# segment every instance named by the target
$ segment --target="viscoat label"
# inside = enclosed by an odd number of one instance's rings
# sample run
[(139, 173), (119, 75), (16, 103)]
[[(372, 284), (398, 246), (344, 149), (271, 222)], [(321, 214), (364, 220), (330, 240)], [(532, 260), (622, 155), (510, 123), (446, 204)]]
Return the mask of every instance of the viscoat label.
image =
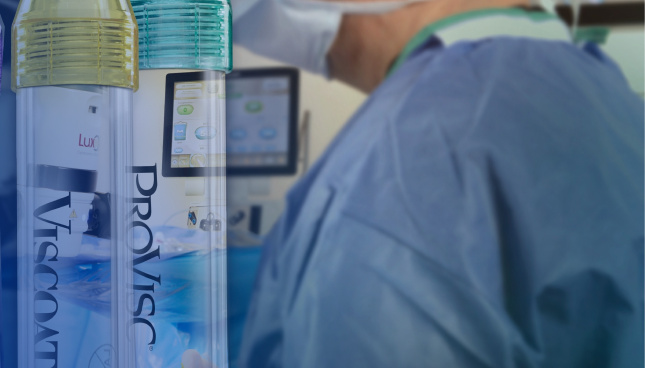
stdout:
[(54, 322), (58, 311), (57, 288), (59, 278), (56, 268), (58, 259), (59, 247), (58, 243), (59, 237), (59, 228), (66, 230), (68, 235), (71, 234), (71, 221), (68, 220), (66, 226), (64, 220), (56, 218), (56, 210), (64, 207), (71, 208), (71, 191), (66, 195), (46, 203), (35, 209), (33, 213), (35, 222), (40, 224), (33, 230), (35, 253), (33, 276), (35, 281), (34, 286), (34, 319), (35, 323), (34, 350), (34, 359), (41, 360), (53, 361), (52, 367), (58, 367), (58, 356), (59, 332), (49, 325)]
[[(156, 329), (150, 318), (155, 315), (155, 286), (161, 287), (161, 274), (154, 275), (141, 270), (140, 266), (154, 258), (160, 259), (160, 247), (153, 248), (154, 241), (153, 234), (147, 222), (152, 215), (152, 197), (157, 188), (157, 164), (150, 166), (133, 166), (129, 171), (135, 175), (137, 192), (133, 198), (132, 219), (131, 227), (134, 232), (137, 227), (139, 231), (144, 231), (147, 235), (147, 241), (145, 245), (137, 247), (134, 244), (131, 248), (133, 255), (133, 274), (143, 276), (133, 283), (133, 290), (135, 305), (132, 322), (135, 326), (140, 325), (147, 328), (151, 333), (151, 338), (148, 344), (152, 346), (156, 343)], [(143, 188), (140, 179), (144, 177), (152, 178), (152, 183), (149, 188)]]

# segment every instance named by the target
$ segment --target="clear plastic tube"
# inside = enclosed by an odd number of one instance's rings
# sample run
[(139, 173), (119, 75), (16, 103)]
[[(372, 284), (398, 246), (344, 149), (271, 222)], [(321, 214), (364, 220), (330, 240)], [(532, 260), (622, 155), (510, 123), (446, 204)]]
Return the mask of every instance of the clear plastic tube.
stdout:
[(118, 87), (77, 85), (18, 88), (17, 93), (17, 134), (19, 217), (18, 226), (19, 292), (18, 327), (20, 367), (77, 367), (117, 360), (113, 325), (117, 325), (115, 311), (117, 303), (113, 294), (113, 266), (117, 266), (115, 250), (126, 243), (124, 214), (128, 185), (125, 163), (128, 159), (126, 127), (131, 126), (132, 90)]
[(228, 368), (226, 323), (226, 188), (225, 73), (231, 70), (231, 10), (228, 0), (134, 0), (132, 4), (140, 31), (140, 89), (134, 96), (134, 133), (133, 162), (136, 169), (133, 217), (134, 238), (133, 259), (133, 290), (136, 343), (136, 367), (141, 368), (172, 367), (197, 368), (206, 367)]
[[(5, 33), (4, 24), (0, 16), (0, 82), (2, 79), (2, 75), (3, 55), (4, 37)], [(0, 91), (1, 89), (1, 82), (0, 84)]]
[[(3, 55), (4, 33), (4, 25), (2, 20), (0, 16), (0, 94), (1, 92), (2, 69), (3, 61)], [(1, 301), (2, 289), (1, 282), (0, 284), (0, 315), (2, 315)], [(0, 350), (0, 365), (3, 358), (2, 348)], [(2, 235), (0, 232), (0, 248), (2, 245)], [(0, 333), (0, 346), (2, 346), (2, 337)], [(1, 274), (1, 266), (0, 268), (0, 276)]]
[(12, 80), (17, 97), (18, 241), (18, 366), (22, 368), (132, 366), (133, 357), (127, 346), (132, 345), (133, 335), (125, 290), (113, 286), (128, 283), (126, 249), (132, 243), (127, 220), (132, 186), (127, 169), (131, 166), (132, 97), (138, 78), (136, 26), (129, 3), (125, 0), (21, 0), (13, 27)]
[(135, 95), (133, 160), (135, 171), (134, 207), (132, 219), (134, 231), (133, 263), (134, 283), (133, 293), (136, 342), (137, 368), (174, 367), (199, 368), (202, 360), (219, 368), (227, 367), (226, 310), (226, 201), (225, 178), (225, 119), (224, 72), (168, 69), (156, 70), (141, 70), (141, 88)]

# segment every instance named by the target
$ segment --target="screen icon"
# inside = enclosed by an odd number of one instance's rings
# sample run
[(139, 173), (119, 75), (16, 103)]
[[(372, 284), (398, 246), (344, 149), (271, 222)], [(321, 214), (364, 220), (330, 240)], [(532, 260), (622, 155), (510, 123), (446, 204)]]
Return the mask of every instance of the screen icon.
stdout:
[(206, 126), (202, 126), (202, 127), (196, 129), (195, 134), (196, 138), (201, 139), (199, 140), (204, 140), (213, 138), (215, 136), (216, 132), (215, 128)]
[(245, 104), (245, 111), (249, 113), (254, 114), (261, 112), (263, 109), (263, 105), (261, 101), (250, 101)]
[(271, 140), (277, 137), (277, 130), (274, 128), (270, 127), (266, 127), (261, 129), (259, 133), (260, 137), (266, 140)]
[(189, 115), (193, 113), (194, 109), (195, 108), (191, 105), (187, 104), (183, 105), (178, 106), (177, 110), (178, 114), (183, 115)]
[(204, 155), (200, 154), (195, 154), (191, 156), (190, 161), (190, 166), (193, 167), (205, 167), (206, 165), (206, 159)]
[(186, 133), (187, 123), (176, 123), (174, 127), (174, 140), (186, 140)]
[(247, 136), (247, 132), (245, 129), (241, 128), (234, 128), (236, 129), (232, 129), (229, 133), (229, 138), (233, 139), (234, 140), (241, 140), (246, 138)]

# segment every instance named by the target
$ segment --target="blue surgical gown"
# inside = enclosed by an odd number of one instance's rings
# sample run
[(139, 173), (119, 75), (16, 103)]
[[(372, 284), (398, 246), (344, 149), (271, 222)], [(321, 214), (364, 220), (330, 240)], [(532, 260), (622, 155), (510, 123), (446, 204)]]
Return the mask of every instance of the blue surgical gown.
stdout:
[(371, 367), (542, 367), (546, 368), (643, 367), (643, 226), (644, 222), (643, 169), (644, 103), (629, 88), (617, 66), (594, 45), (580, 47), (564, 42), (502, 37), (458, 43), (447, 48), (432, 36), (370, 96), (313, 168), (288, 194), (286, 212), (268, 236), (246, 325), (240, 359), (243, 367)]

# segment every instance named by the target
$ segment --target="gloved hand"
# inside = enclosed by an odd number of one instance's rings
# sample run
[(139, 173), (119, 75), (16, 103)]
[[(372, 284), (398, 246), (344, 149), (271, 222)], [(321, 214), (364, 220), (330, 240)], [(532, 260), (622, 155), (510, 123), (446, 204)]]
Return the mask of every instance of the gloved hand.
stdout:
[(215, 365), (202, 358), (196, 350), (192, 349), (188, 349), (182, 354), (181, 367), (184, 368), (217, 368)]

